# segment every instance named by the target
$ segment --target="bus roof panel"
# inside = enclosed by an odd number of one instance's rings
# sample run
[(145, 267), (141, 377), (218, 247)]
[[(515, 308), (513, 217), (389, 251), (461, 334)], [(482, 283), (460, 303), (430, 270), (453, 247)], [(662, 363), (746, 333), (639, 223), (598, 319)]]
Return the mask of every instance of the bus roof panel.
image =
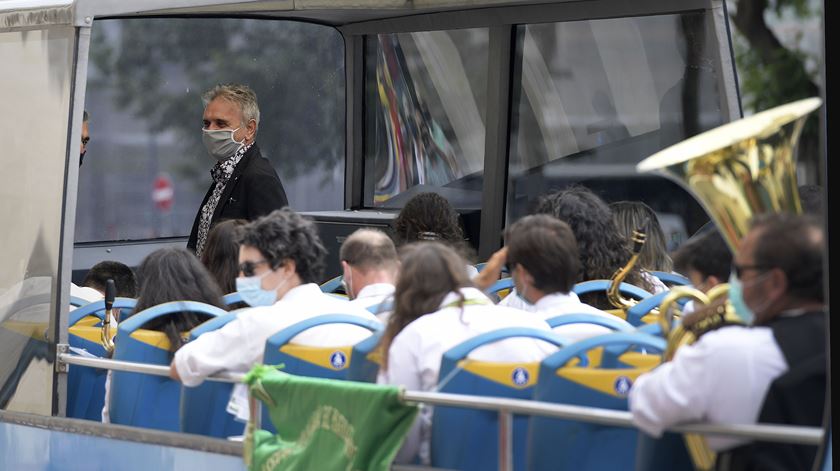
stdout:
[(265, 15), (318, 22), (338, 26), (367, 21), (439, 12), (480, 9), (480, 8), (564, 3), (572, 0), (348, 0), (344, 1), (328, 0), (259, 0), (247, 1), (213, 0), (8, 0), (0, 3), (0, 29), (59, 24), (72, 24), (76, 26), (90, 26), (93, 19), (114, 16), (204, 14)]

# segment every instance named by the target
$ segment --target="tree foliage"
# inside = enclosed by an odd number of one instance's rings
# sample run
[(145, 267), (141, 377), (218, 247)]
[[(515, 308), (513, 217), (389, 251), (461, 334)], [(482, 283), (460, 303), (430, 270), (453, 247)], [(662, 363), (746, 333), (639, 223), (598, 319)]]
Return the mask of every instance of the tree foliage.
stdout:
[[(808, 62), (819, 63), (819, 58), (813, 57), (799, 46), (786, 47), (768, 24), (767, 16), (781, 17), (790, 12), (801, 21), (809, 19), (820, 13), (811, 7), (809, 0), (735, 0), (731, 19), (741, 37), (735, 37), (736, 62), (738, 69), (744, 103), (749, 109), (760, 111), (800, 99), (820, 95), (816, 71), (808, 68)], [(819, 152), (819, 139), (818, 120), (815, 113), (809, 120), (800, 141), (800, 156), (813, 165)]]

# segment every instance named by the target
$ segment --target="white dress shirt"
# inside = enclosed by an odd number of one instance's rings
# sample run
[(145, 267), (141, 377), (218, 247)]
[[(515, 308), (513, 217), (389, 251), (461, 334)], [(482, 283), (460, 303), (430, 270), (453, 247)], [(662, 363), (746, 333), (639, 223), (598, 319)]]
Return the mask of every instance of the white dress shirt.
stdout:
[[(378, 305), (393, 297), (395, 286), (389, 283), (376, 283), (365, 286), (361, 289), (355, 299), (349, 302), (365, 309)], [(381, 322), (386, 323), (391, 313), (391, 309), (374, 314)]]
[[(374, 320), (375, 316), (362, 308), (322, 292), (317, 284), (311, 283), (293, 288), (272, 306), (251, 308), (240, 313), (237, 318), (216, 331), (209, 332), (183, 346), (175, 353), (174, 360), (175, 366), (184, 385), (193, 387), (201, 384), (206, 377), (220, 371), (246, 373), (254, 365), (262, 362), (265, 344), (270, 336), (291, 325), (315, 316), (329, 314), (348, 314)], [(369, 330), (359, 326), (344, 324), (332, 324), (309, 329), (294, 338), (293, 343), (310, 346), (343, 346), (355, 344), (371, 335)]]
[[(388, 370), (380, 373), (379, 382), (403, 386), (409, 390), (431, 391), (436, 389), (442, 355), (451, 348), (470, 338), (489, 331), (512, 327), (526, 327), (548, 330), (548, 325), (535, 314), (496, 306), (480, 291), (474, 288), (466, 288), (459, 290), (469, 303), (486, 303), (482, 304), (467, 304), (462, 308), (449, 306), (460, 299), (454, 292), (446, 296), (437, 312), (424, 315), (407, 325), (394, 339), (389, 349)], [(557, 350), (552, 344), (528, 338), (513, 338), (478, 348), (470, 354), (470, 358), (486, 361), (525, 362), (537, 362)], [(397, 457), (396, 462), (410, 462), (419, 451), (422, 463), (429, 463), (429, 447), (432, 409), (421, 405), (421, 412)]]
[[(76, 297), (77, 297), (89, 302), (94, 302), (99, 300), (104, 299), (104, 295), (95, 289), (94, 288), (86, 287), (79, 286), (71, 282), (70, 291), (70, 295)], [(75, 309), (75, 306), (71, 306), (71, 311)]]
[[(789, 368), (770, 328), (729, 326), (703, 335), (695, 344), (682, 347), (678, 350), (673, 360), (638, 378), (629, 392), (629, 404), (635, 425), (652, 435), (659, 437), (665, 429), (676, 424), (690, 422), (707, 422), (719, 424), (752, 424), (756, 422), (766, 394), (771, 383)], [(716, 451), (729, 449), (749, 441), (745, 439), (710, 436), (706, 437), (710, 447)]]
[[(573, 292), (566, 293), (555, 293), (544, 296), (533, 305), (538, 315), (546, 320), (557, 316), (577, 314), (588, 314), (596, 316), (617, 319), (616, 317), (580, 301), (578, 296)], [(591, 324), (581, 323), (560, 326), (553, 329), (555, 333), (573, 342), (595, 336), (611, 333), (613, 331), (607, 327)]]
[(517, 293), (516, 289), (512, 288), (507, 296), (506, 296), (497, 304), (500, 306), (507, 307), (528, 312), (537, 313), (537, 306), (528, 302), (521, 298)]

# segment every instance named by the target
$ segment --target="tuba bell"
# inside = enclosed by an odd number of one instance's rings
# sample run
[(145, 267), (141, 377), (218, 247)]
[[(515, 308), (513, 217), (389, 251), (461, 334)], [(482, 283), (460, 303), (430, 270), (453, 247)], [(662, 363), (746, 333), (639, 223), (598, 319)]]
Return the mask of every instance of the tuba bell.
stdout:
[[(794, 153), (807, 116), (821, 105), (821, 98), (808, 98), (777, 107), (721, 126), (683, 141), (653, 155), (638, 164), (637, 172), (655, 172), (678, 183), (697, 199), (717, 226), (730, 249), (734, 252), (740, 240), (748, 232), (750, 220), (757, 214), (787, 212), (802, 213), (798, 191)], [(678, 299), (689, 297), (702, 304), (712, 303), (726, 294), (728, 285), (719, 285), (707, 294), (686, 286), (674, 288), (660, 306), (660, 326), (669, 342), (663, 360), (670, 360), (680, 346), (692, 343), (704, 333), (724, 325), (738, 323), (738, 317), (728, 302), (718, 304), (715, 309), (706, 309), (703, 316), (691, 315), (682, 319), (682, 323), (673, 327), (672, 307)], [(712, 469), (716, 457), (703, 436), (687, 434), (685, 438), (688, 450), (696, 468), (701, 470)]]

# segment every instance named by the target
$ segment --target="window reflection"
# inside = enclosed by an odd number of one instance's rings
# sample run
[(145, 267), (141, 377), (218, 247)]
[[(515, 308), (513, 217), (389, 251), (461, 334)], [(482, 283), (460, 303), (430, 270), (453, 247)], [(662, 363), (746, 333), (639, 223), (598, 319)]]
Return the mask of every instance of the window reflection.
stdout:
[[(704, 12), (685, 14), (527, 25), (517, 29), (511, 145), (510, 150), (508, 216), (514, 219), (524, 214), (537, 196), (550, 190), (597, 177), (610, 180), (603, 188), (605, 200), (650, 198), (644, 201), (655, 209), (679, 214), (690, 233), (708, 218), (685, 191), (658, 178), (640, 180), (635, 174), (635, 164), (659, 150), (686, 138), (722, 124), (721, 97), (717, 87), (718, 75), (713, 65), (715, 47)], [(652, 183), (661, 191), (650, 196), (643, 187)]]
[(456, 206), (464, 206), (462, 200), (480, 199), (480, 183), (484, 160), (486, 81), (489, 36), (487, 28), (398, 34), (382, 34), (368, 38), (366, 46), (365, 191), (365, 204), (370, 206), (391, 205), (401, 206), (403, 198), (393, 198), (417, 186), (437, 188), (468, 188), (465, 192), (454, 191), (446, 193)]

